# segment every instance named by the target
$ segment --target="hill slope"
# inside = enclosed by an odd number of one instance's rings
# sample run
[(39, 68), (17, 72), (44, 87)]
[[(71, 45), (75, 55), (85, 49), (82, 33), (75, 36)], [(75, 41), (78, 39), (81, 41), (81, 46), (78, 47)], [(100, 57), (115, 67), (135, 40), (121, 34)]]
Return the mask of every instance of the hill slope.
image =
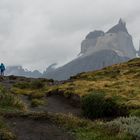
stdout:
[(124, 62), (130, 59), (125, 57), (120, 57), (117, 53), (111, 50), (103, 50), (96, 53), (82, 57), (78, 58), (67, 64), (62, 67), (59, 68), (53, 71), (47, 73), (47, 78), (53, 78), (57, 80), (62, 80), (67, 79), (71, 76), (76, 75), (78, 73), (90, 71), (101, 69), (106, 66), (109, 66), (117, 63)]
[(130, 107), (136, 107), (134, 108), (140, 107), (140, 81), (139, 83), (140, 75), (140, 58), (135, 58), (137, 59), (130, 60), (129, 62), (121, 63), (123, 64), (118, 64), (104, 68), (104, 69), (93, 72), (88, 72), (82, 73), (72, 77), (71, 78), (69, 82), (65, 82), (64, 84), (52, 87), (49, 88), (50, 92), (56, 91), (56, 90), (61, 93), (64, 93), (65, 95), (69, 94), (73, 95), (74, 94), (80, 96), (84, 96), (91, 93), (92, 92), (96, 91), (99, 92), (103, 92), (108, 96), (115, 96), (119, 99), (118, 101), (122, 104), (124, 104)]
[[(60, 140), (109, 140), (127, 140), (140, 139), (140, 84), (139, 80), (140, 76), (140, 59), (134, 59), (128, 62), (111, 66), (94, 72), (81, 73), (73, 77), (67, 81), (61, 81), (61, 82), (44, 79), (38, 79), (19, 77), (14, 76), (4, 77), (0, 77), (0, 101), (0, 137), (5, 140), (13, 140), (17, 139), (22, 140), (30, 139), (55, 140), (53, 139)], [(95, 95), (95, 90), (98, 95), (104, 94), (108, 100), (105, 101), (111, 101), (112, 97), (117, 97), (117, 103), (121, 106), (126, 106), (129, 111), (127, 118), (123, 117), (113, 119), (118, 116), (104, 118), (97, 120), (91, 120), (83, 119), (83, 114), (81, 114), (81, 106), (74, 107), (72, 103), (81, 104), (81, 99), (86, 95)], [(98, 102), (94, 101), (99, 105), (94, 109), (98, 110), (102, 102)], [(110, 105), (109, 112), (112, 107)], [(129, 115), (134, 115), (130, 118)], [(106, 111), (106, 107), (103, 106)], [(76, 114), (79, 112), (80, 110), (80, 114)]]

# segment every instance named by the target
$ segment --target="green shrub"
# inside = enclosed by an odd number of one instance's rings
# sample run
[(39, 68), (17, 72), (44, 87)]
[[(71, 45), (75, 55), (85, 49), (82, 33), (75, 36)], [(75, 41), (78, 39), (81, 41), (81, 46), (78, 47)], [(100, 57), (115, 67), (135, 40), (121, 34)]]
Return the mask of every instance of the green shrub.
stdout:
[(45, 86), (44, 82), (43, 82), (40, 80), (35, 80), (31, 82), (30, 87), (33, 89), (40, 89), (44, 87)]
[(45, 105), (45, 101), (40, 99), (32, 99), (31, 106), (33, 107), (37, 107), (41, 105)]
[(124, 113), (122, 108), (117, 104), (115, 99), (113, 98), (105, 98), (105, 95), (102, 93), (93, 93), (91, 94), (86, 96), (82, 98), (82, 104), (83, 114), (84, 116), (92, 119), (95, 118), (110, 117), (114, 117), (122, 114), (123, 113)]
[(29, 96), (28, 95), (29, 99), (40, 99), (44, 97), (45, 96), (44, 92), (43, 92), (35, 91), (37, 92), (32, 92)]
[(21, 89), (25, 89), (30, 87), (30, 83), (28, 82), (20, 82), (15, 84), (14, 83), (14, 87), (20, 88)]
[(6, 92), (6, 88), (5, 90), (4, 86), (0, 85), (0, 93), (3, 94), (1, 93), (5, 94)]
[(8, 128), (8, 127), (4, 121), (3, 118), (0, 117), (0, 140), (15, 140), (16, 138), (16, 137)]
[(20, 99), (16, 96), (12, 94), (7, 92), (4, 87), (0, 86), (0, 108), (4, 109), (5, 108), (12, 108), (12, 107), (16, 109), (24, 110), (27, 108), (25, 106)]
[(140, 139), (140, 118), (136, 117), (130, 117), (124, 118), (126, 117), (123, 117), (116, 119), (110, 122), (106, 123), (106, 125), (108, 129), (111, 133), (115, 132), (120, 133), (127, 133), (133, 136), (138, 140)]
[(26, 108), (24, 104), (23, 102), (22, 104), (22, 102), (19, 98), (15, 96), (10, 94), (11, 93), (7, 93), (3, 95), (1, 93), (0, 96), (0, 101), (1, 99), (0, 104), (0, 108), (12, 108), (12, 107), (16, 109), (25, 110), (26, 110)]
[(137, 110), (131, 110), (130, 112), (130, 116), (135, 116), (140, 117), (140, 109), (135, 109)]
[(43, 83), (42, 80), (34, 80), (31, 82), (23, 82), (25, 81), (14, 84), (14, 87), (22, 89), (40, 89), (44, 87), (45, 85), (44, 81)]

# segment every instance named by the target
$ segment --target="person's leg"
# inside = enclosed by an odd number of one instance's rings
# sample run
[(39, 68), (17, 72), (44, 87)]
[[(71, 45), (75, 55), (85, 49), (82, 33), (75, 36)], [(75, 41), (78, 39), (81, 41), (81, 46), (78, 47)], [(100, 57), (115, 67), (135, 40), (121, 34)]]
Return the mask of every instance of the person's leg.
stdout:
[(1, 70), (1, 75), (4, 76), (4, 72), (5, 71)]

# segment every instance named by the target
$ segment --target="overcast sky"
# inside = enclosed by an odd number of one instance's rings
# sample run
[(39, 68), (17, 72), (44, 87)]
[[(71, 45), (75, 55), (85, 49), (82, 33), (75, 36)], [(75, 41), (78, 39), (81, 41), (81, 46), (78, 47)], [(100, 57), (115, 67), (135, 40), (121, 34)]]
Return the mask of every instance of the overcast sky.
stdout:
[(7, 65), (21, 65), (31, 70), (37, 69), (39, 70), (43, 70), (49, 65), (55, 62), (62, 64), (67, 62), (76, 57), (80, 50), (80, 44), (87, 34), (87, 33), (96, 29), (100, 29), (106, 31), (112, 26), (116, 24), (121, 16), (126, 22), (129, 33), (133, 36), (134, 43), (136, 48), (138, 48), (138, 42), (140, 38), (140, 0), (0, 0), (0, 61), (5, 63)]

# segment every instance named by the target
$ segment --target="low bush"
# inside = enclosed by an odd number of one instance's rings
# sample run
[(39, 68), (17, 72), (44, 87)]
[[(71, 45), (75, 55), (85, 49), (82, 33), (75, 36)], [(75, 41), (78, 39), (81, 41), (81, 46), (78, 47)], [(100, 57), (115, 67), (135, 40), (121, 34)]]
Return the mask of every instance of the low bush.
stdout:
[(45, 86), (44, 82), (43, 82), (40, 80), (35, 80), (30, 83), (30, 87), (33, 89), (40, 89), (44, 87)]
[(84, 116), (92, 119), (95, 118), (112, 117), (114, 117), (120, 115), (125, 115), (126, 113), (126, 111), (124, 111), (123, 107), (121, 107), (117, 104), (116, 99), (112, 98), (105, 98), (105, 95), (102, 93), (93, 93), (83, 97), (81, 102), (82, 104), (83, 114)]
[(12, 108), (12, 107), (16, 109), (25, 110), (26, 110), (26, 108), (22, 101), (16, 96), (12, 94), (7, 92), (4, 88), (5, 87), (0, 86), (0, 108), (4, 109), (5, 108)]
[(41, 80), (34, 80), (31, 82), (26, 82), (22, 81), (24, 82), (19, 82), (15, 84), (14, 83), (14, 87), (22, 89), (40, 89), (44, 87), (45, 85), (45, 83)]
[(15, 84), (14, 83), (14, 87), (16, 87), (22, 89), (29, 88), (30, 87), (30, 83), (28, 82), (20, 82)]
[(49, 116), (52, 122), (55, 122), (58, 126), (62, 127), (61, 126), (68, 130), (68, 131), (74, 135), (76, 140), (133, 140), (131, 136), (126, 134), (127, 133), (121, 133), (121, 137), (119, 132), (113, 135), (108, 133), (108, 129), (104, 127), (104, 122), (98, 121), (92, 121), (84, 119), (82, 119), (78, 117), (74, 117), (73, 115), (69, 114), (70, 115), (59, 114), (55, 114), (55, 116), (53, 115)]
[(26, 107), (25, 106), (18, 97), (15, 96), (8, 93), (7, 93), (3, 95), (0, 94), (0, 101), (1, 99), (0, 103), (0, 107), (3, 108), (12, 108), (12, 107), (16, 109), (25, 110), (26, 110)]
[(8, 128), (8, 127), (4, 121), (3, 118), (0, 117), (0, 140), (15, 140), (16, 138), (16, 137)]
[(33, 92), (28, 95), (29, 99), (40, 99), (44, 97), (46, 95), (44, 93), (40, 91), (35, 91), (37, 92)]
[(108, 127), (108, 132), (109, 132), (113, 134), (114, 133), (127, 133), (133, 136), (135, 138), (133, 139), (139, 140), (140, 138), (140, 118), (136, 117), (130, 117), (124, 118), (126, 117), (122, 117), (117, 119), (116, 119), (110, 122), (106, 123), (107, 129)]
[(39, 99), (32, 99), (31, 104), (32, 107), (37, 107), (41, 105), (45, 105), (47, 103), (43, 100)]
[(130, 112), (130, 116), (135, 116), (140, 117), (140, 109), (135, 109), (137, 110), (131, 110)]

